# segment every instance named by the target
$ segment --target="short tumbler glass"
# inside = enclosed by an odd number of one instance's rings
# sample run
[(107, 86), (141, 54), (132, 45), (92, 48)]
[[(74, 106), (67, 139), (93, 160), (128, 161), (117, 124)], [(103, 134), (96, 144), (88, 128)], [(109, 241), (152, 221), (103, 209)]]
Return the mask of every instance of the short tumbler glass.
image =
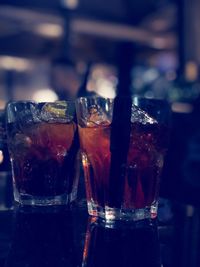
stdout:
[(39, 103), (28, 101), (10, 102), (7, 106), (7, 139), (11, 162), (14, 187), (14, 196), (15, 200), (23, 205), (37, 205), (41, 206), (52, 205), (62, 205), (67, 204), (76, 199), (78, 178), (76, 174), (76, 156), (78, 149), (77, 127), (74, 121), (75, 107), (74, 102), (68, 101), (59, 101), (52, 103)]
[(169, 106), (165, 101), (135, 97), (130, 98), (126, 97), (112, 99), (97, 97), (82, 98), (76, 100), (76, 105), (80, 143), (85, 180), (88, 210), (90, 215), (97, 216), (107, 221), (123, 220), (134, 221), (149, 218), (155, 218), (157, 215), (157, 210), (160, 176), (168, 142), (168, 134)]

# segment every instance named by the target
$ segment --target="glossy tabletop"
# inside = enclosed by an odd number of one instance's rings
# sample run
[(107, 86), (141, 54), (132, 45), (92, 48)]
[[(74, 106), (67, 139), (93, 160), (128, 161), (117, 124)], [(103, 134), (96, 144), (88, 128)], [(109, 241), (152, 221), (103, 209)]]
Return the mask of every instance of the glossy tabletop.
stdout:
[(191, 206), (185, 206), (179, 203), (172, 203), (167, 200), (162, 199), (160, 203), (158, 219), (154, 221), (142, 221), (138, 223), (125, 224), (107, 225), (87, 216), (86, 200), (79, 200), (70, 207), (66, 208), (41, 208), (27, 209), (16, 207), (12, 210), (0, 212), (0, 266), (11, 267), (44, 267), (48, 266), (63, 267), (101, 267), (115, 267), (138, 267), (143, 266), (154, 267), (161, 266), (165, 267), (172, 266), (189, 266), (187, 267), (200, 266), (198, 253), (199, 243), (198, 229), (199, 217), (198, 209)]

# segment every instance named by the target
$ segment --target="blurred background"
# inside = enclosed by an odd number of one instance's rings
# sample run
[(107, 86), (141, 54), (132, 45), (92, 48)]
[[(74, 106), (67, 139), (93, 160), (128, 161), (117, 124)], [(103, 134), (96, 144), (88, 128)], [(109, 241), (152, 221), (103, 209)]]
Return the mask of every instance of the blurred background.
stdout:
[(142, 94), (148, 97), (160, 97), (169, 99), (173, 103), (172, 108), (176, 111), (191, 111), (191, 106), (187, 104), (195, 100), (200, 92), (200, 87), (198, 83), (198, 76), (200, 56), (199, 39), (200, 41), (199, 16), (200, 4), (198, 0), (110, 0), (106, 2), (98, 0), (31, 0), (16, 1), (12, 0), (0, 0), (0, 108), (4, 108), (7, 101), (14, 99), (54, 100), (60, 98), (74, 98), (83, 83), (86, 75), (88, 75), (86, 85), (87, 91), (96, 93), (103, 96), (114, 97), (120, 75), (118, 66), (124, 64), (124, 76), (129, 71), (131, 76), (130, 84), (132, 92)]
[[(199, 76), (200, 54), (200, 15), (200, 0), (111, 0), (107, 1), (93, 0), (23, 0), (19, 1), (11, 0), (0, 0), (0, 109), (4, 110), (7, 102), (11, 100), (20, 100), (53, 101), (59, 99), (73, 99), (77, 96), (95, 94), (107, 97), (115, 97), (118, 84), (130, 87), (132, 93), (140, 94), (150, 98), (162, 98), (169, 101), (172, 111), (171, 137), (170, 146), (163, 174), (161, 189), (161, 195), (193, 204), (200, 204), (200, 151), (199, 116), (200, 108), (199, 104), (200, 86)], [(0, 162), (8, 157), (0, 153)], [(2, 170), (6, 169), (8, 164), (4, 164)]]

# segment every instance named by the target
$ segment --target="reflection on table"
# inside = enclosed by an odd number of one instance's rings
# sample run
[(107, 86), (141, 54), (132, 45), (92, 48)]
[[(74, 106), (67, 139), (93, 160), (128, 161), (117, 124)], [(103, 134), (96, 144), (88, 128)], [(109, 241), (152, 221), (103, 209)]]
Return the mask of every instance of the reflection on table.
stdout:
[(76, 251), (74, 243), (75, 226), (71, 212), (63, 208), (59, 210), (30, 211), (25, 211), (22, 209), (18, 210), (16, 214), (14, 234), (12, 243), (5, 266), (7, 267), (16, 266), (23, 267), (27, 266), (31, 267), (50, 266), (70, 266), (78, 266), (78, 259), (76, 256)]
[(200, 261), (199, 250), (200, 214), (199, 209), (194, 207), (172, 202), (168, 200), (161, 200), (157, 221), (142, 221), (138, 223), (124, 224), (118, 223), (114, 225), (106, 224), (95, 219), (90, 218), (87, 213), (86, 200), (80, 200), (71, 207), (67, 208), (52, 208), (22, 209), (17, 207), (13, 210), (0, 212), (0, 266), (5, 267), (96, 267), (136, 267), (199, 267)]
[(103, 266), (106, 267), (110, 266), (121, 267), (141, 266), (156, 267), (161, 267), (158, 233), (156, 222), (149, 221), (149, 220), (138, 223), (133, 223), (129, 225), (117, 225), (113, 229), (113, 225), (110, 229), (109, 225), (99, 222), (93, 218), (89, 218), (85, 241), (82, 267), (99, 267)]

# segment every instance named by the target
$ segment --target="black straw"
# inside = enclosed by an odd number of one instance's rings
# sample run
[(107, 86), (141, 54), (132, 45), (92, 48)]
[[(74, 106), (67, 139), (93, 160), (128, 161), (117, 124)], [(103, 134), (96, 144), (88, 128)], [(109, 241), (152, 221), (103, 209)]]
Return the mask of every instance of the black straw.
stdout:
[(109, 186), (108, 199), (107, 197), (108, 206), (114, 208), (120, 208), (123, 200), (124, 183), (125, 179), (126, 165), (129, 147), (131, 127), (131, 113), (132, 101), (130, 89), (131, 80), (130, 73), (132, 65), (132, 59), (130, 55), (132, 51), (132, 45), (128, 43), (122, 45), (120, 50), (119, 75), (119, 81), (117, 91), (117, 95), (114, 101), (113, 117), (111, 127), (110, 147), (111, 155), (111, 160), (110, 175)]
[(78, 96), (76, 97), (86, 97), (88, 95), (87, 88), (87, 84), (89, 77), (92, 64), (90, 63), (88, 63), (86, 69), (85, 74), (84, 72), (83, 80), (78, 92)]

